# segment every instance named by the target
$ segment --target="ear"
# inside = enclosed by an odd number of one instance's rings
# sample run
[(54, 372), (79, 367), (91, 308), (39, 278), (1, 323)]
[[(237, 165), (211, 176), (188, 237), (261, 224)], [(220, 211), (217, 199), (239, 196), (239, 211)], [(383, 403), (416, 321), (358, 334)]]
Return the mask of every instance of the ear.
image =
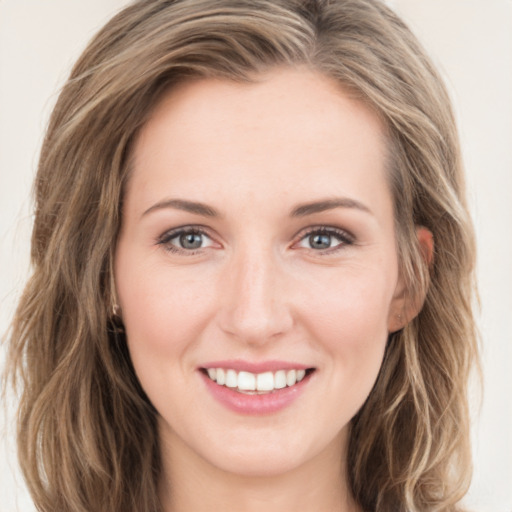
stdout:
[(114, 266), (115, 256), (111, 249), (110, 262), (110, 299), (110, 303), (107, 307), (109, 310), (109, 314), (116, 318), (120, 320), (122, 313), (121, 307), (119, 304), (119, 300), (118, 296), (116, 283), (114, 270)]
[[(421, 309), (425, 299), (425, 295), (412, 297), (406, 287), (403, 277), (400, 275), (390, 309), (388, 320), (388, 332), (392, 333), (401, 329), (417, 316)], [(421, 255), (426, 265), (430, 267), (433, 261), (434, 253), (434, 241), (432, 232), (423, 226), (416, 227), (416, 235)]]

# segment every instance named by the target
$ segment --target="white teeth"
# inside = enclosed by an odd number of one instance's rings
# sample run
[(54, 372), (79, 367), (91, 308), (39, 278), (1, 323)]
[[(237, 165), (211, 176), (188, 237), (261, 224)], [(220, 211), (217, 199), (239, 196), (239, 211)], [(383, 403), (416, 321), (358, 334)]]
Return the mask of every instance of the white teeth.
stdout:
[(240, 390), (249, 391), (254, 391), (256, 388), (256, 376), (252, 373), (240, 371), (238, 375), (238, 386), (237, 386)]
[(287, 373), (286, 377), (286, 381), (288, 386), (291, 386), (296, 383), (296, 371), (294, 370), (289, 370)]
[(237, 374), (235, 370), (229, 369), (226, 373), (226, 377), (225, 384), (227, 387), (234, 388), (238, 387), (238, 381)]
[(272, 391), (274, 388), (274, 376), (272, 372), (267, 372), (260, 374), (258, 374), (256, 379), (257, 381), (256, 387), (258, 391)]
[(225, 385), (225, 372), (223, 369), (219, 368), (217, 369), (216, 370), (216, 380), (217, 384), (221, 385)]
[(210, 379), (220, 385), (224, 385), (230, 388), (236, 388), (241, 392), (247, 392), (264, 393), (292, 386), (304, 379), (307, 371), (303, 369), (279, 370), (275, 372), (267, 372), (256, 374), (244, 371), (238, 372), (232, 369), (214, 368), (208, 368), (207, 373)]
[(286, 371), (284, 370), (280, 370), (275, 373), (274, 379), (275, 377), (275, 389), (281, 389), (287, 386)]

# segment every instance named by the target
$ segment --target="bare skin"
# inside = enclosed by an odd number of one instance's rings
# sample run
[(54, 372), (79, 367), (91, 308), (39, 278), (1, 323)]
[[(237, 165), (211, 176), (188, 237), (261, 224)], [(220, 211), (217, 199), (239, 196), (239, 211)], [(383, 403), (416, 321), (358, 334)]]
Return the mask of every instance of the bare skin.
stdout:
[[(168, 443), (168, 456), (164, 461), (166, 478), (162, 480), (161, 497), (166, 506), (165, 510), (169, 512), (191, 510), (198, 512), (216, 510), (234, 510), (244, 512), (320, 511), (333, 512), (359, 512), (360, 508), (355, 503), (346, 485), (340, 485), (346, 478), (344, 459), (338, 455), (346, 442), (341, 437), (335, 443), (314, 459), (292, 471), (281, 476), (266, 476), (256, 477), (227, 473), (197, 458), (195, 453), (186, 446)], [(322, 478), (311, 477), (319, 472), (324, 473), (326, 466), (333, 469)]]
[[(380, 369), (389, 332), (397, 331), (417, 313), (417, 306), (405, 303), (406, 292), (398, 270), (392, 200), (385, 167), (386, 144), (380, 120), (363, 105), (348, 97), (338, 85), (321, 75), (302, 69), (280, 69), (261, 77), (255, 84), (239, 84), (213, 79), (183, 84), (167, 94), (142, 130), (134, 146), (133, 169), (124, 200), (123, 222), (116, 254), (115, 277), (130, 353), (138, 379), (157, 411), (163, 464), (161, 496), (165, 512), (227, 510), (246, 512), (328, 511), (358, 512), (347, 483), (346, 456), (351, 420), (369, 395)], [(206, 373), (222, 361), (271, 367), (271, 362), (309, 369), (299, 391), (281, 408), (253, 413), (227, 406), (217, 398), (218, 385)], [(420, 227), (417, 237), (426, 254), (431, 253), (431, 237)]]

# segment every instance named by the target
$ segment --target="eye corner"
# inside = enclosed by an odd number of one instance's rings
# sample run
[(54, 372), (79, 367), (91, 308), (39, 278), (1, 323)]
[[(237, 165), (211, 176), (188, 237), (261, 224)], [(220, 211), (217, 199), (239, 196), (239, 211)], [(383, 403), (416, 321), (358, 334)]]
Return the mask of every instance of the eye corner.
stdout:
[(222, 248), (222, 246), (203, 226), (190, 225), (188, 226), (182, 226), (168, 230), (161, 234), (155, 241), (155, 245), (160, 246), (168, 252), (186, 256), (192, 256), (201, 253), (206, 249), (213, 248), (213, 249)]
[[(303, 230), (296, 235), (292, 248), (305, 249), (321, 255), (328, 255), (339, 251), (346, 247), (354, 245), (356, 241), (355, 237), (351, 233), (344, 229), (338, 227), (321, 225), (309, 227)], [(333, 240), (339, 241), (334, 245), (332, 245)]]

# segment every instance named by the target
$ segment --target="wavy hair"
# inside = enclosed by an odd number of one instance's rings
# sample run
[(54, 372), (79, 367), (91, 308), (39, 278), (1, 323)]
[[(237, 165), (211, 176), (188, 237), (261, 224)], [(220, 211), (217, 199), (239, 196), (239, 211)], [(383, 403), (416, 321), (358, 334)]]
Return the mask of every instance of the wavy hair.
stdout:
[[(43, 145), (35, 185), (35, 216), (31, 254), (33, 271), (17, 309), (10, 334), (8, 374), (21, 393), (17, 428), (19, 460), (35, 504), (42, 512), (156, 512), (160, 510), (157, 488), (160, 469), (156, 414), (135, 377), (123, 333), (113, 317), (113, 256), (120, 226), (123, 190), (130, 173), (130, 145), (163, 93), (179, 82), (208, 76), (248, 83), (260, 74), (278, 66), (305, 66), (330, 77), (376, 112), (386, 125), (389, 154), (389, 177), (393, 192), (400, 267), (412, 300), (425, 296), (421, 313), (402, 330), (390, 335), (381, 371), (369, 398), (352, 421), (348, 457), (349, 482), (355, 499), (365, 511), (454, 511), (469, 486), (471, 467), (467, 394), (468, 377), (478, 355), (473, 313), (475, 247), (472, 227), (465, 201), (464, 179), (457, 134), (449, 99), (441, 80), (413, 34), (393, 12), (378, 0), (139, 0), (122, 10), (96, 35), (77, 62), (54, 107)], [(415, 230), (420, 224), (434, 233), (435, 258), (429, 268), (419, 250)]]

